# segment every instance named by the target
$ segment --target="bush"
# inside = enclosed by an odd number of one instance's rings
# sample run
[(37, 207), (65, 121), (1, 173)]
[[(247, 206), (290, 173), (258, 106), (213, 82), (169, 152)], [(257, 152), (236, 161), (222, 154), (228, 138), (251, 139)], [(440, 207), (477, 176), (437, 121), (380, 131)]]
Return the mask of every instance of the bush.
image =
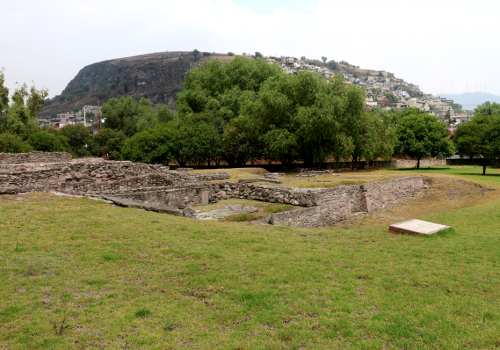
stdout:
[(36, 151), (51, 152), (71, 152), (71, 148), (66, 137), (46, 131), (39, 131), (33, 134), (28, 138), (27, 143), (31, 145)]
[(0, 136), (0, 153), (25, 153), (33, 151), (33, 149), (28, 143), (24, 142), (20, 136), (8, 133), (2, 133)]
[(135, 162), (156, 163), (168, 164), (173, 158), (173, 149), (176, 136), (174, 130), (165, 126), (160, 126), (155, 128), (138, 133), (125, 141), (122, 150), (122, 158), (125, 160), (130, 160)]
[(66, 137), (71, 148), (73, 154), (77, 156), (81, 156), (88, 155), (88, 153), (85, 147), (88, 142), (90, 138), (90, 134), (89, 129), (82, 125), (68, 125), (63, 127), (59, 133), (63, 136)]
[(234, 56), (234, 52), (228, 52), (227, 55), (230, 56)]
[(97, 156), (106, 157), (112, 160), (121, 160), (121, 154), (122, 148), (125, 142), (126, 138), (125, 133), (111, 129), (104, 129), (93, 136), (89, 141), (89, 146), (88, 148), (91, 153)]
[(212, 55), (208, 52), (203, 52), (203, 56), (210, 56)]

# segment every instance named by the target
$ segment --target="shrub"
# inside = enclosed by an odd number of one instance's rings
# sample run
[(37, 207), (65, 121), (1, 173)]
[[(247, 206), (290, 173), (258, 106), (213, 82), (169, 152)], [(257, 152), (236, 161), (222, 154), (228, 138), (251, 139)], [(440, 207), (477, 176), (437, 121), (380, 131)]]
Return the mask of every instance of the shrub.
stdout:
[(90, 134), (89, 129), (82, 125), (68, 125), (61, 129), (60, 134), (67, 138), (73, 154), (78, 156), (89, 155), (85, 147), (88, 142), (90, 138)]
[(2, 133), (0, 136), (0, 153), (24, 153), (33, 151), (33, 148), (28, 143), (24, 142), (20, 136), (8, 133)]
[(210, 56), (212, 55), (208, 52), (203, 52), (203, 56)]
[(234, 56), (234, 52), (228, 52), (227, 55), (230, 56)]
[(37, 151), (52, 152), (71, 152), (71, 148), (66, 137), (59, 135), (43, 130), (44, 131), (39, 131), (33, 134), (28, 138), (27, 143)]
[(120, 160), (122, 148), (125, 142), (126, 138), (125, 133), (111, 129), (104, 129), (92, 137), (91, 137), (89, 141), (89, 146), (88, 148), (91, 153), (97, 156), (106, 157), (112, 160)]

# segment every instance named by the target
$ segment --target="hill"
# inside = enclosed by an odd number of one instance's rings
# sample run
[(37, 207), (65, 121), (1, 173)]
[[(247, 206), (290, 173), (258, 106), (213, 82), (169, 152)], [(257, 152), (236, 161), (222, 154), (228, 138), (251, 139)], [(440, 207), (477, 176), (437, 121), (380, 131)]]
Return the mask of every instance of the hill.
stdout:
[[(235, 56), (217, 53), (200, 53), (198, 57), (194, 57), (191, 52), (183, 51), (168, 51), (103, 61), (86, 66), (70, 81), (62, 93), (47, 101), (39, 114), (41, 118), (53, 116), (58, 113), (78, 110), (85, 105), (97, 105), (99, 100), (101, 105), (112, 97), (132, 96), (136, 100), (145, 97), (151, 100), (155, 105), (159, 103), (167, 104), (173, 109), (176, 93), (182, 90), (185, 73), (209, 60), (217, 59), (223, 62), (230, 62)], [(306, 60), (307, 64), (323, 67), (327, 67), (335, 73), (349, 74), (356, 78), (360, 78), (365, 75), (382, 73), (380, 71), (362, 69), (348, 64), (337, 63), (333, 67), (330, 62), (324, 63), (318, 60)], [(385, 76), (394, 78), (394, 74), (388, 72)]]
[(469, 93), (455, 94), (439, 94), (435, 96), (443, 97), (449, 99), (453, 99), (454, 103), (461, 104), (464, 110), (471, 110), (475, 109), (478, 105), (488, 101), (500, 103), (500, 96), (489, 93), (483, 92), (467, 92)]
[(131, 96), (138, 101), (142, 96), (149, 99), (155, 104), (161, 103), (168, 104), (172, 109), (175, 99), (175, 93), (180, 91), (184, 82), (184, 77), (186, 72), (208, 60), (217, 59), (225, 62), (230, 61), (235, 57), (224, 54), (211, 54), (206, 56), (201, 53), (198, 57), (194, 57), (188, 52), (162, 52), (124, 58), (109, 60), (92, 64), (82, 68), (76, 76), (68, 84), (62, 93), (47, 102), (40, 112), (40, 117), (48, 117), (61, 112), (72, 111), (80, 108), (84, 105), (97, 105), (99, 99), (101, 104), (112, 97)]

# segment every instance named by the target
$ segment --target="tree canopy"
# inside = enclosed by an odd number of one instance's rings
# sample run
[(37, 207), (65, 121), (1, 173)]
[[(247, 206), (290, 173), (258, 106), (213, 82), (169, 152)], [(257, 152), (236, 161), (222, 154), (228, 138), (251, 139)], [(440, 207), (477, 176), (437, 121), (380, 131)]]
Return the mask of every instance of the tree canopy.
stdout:
[(461, 157), (476, 158), (483, 158), (483, 175), (485, 175), (487, 164), (494, 160), (500, 159), (500, 115), (480, 115), (475, 117), (469, 122), (458, 126), (453, 136), (458, 151)]
[(454, 151), (454, 146), (451, 140), (448, 138), (449, 134), (445, 124), (440, 122), (433, 116), (428, 115), (424, 112), (415, 112), (415, 109), (409, 109), (408, 113), (414, 112), (414, 114), (404, 115), (399, 118), (396, 129), (397, 137), (396, 150), (402, 154), (407, 155), (417, 160), (417, 169), (419, 168), (421, 158), (432, 157), (444, 158), (453, 155)]

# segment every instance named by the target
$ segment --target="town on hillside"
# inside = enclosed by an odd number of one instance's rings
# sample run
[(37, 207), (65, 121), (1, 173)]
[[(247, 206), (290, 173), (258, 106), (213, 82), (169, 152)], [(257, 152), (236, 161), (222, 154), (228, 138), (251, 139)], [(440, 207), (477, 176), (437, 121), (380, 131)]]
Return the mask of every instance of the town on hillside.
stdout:
[(80, 110), (75, 111), (71, 111), (60, 113), (52, 117), (38, 118), (40, 127), (51, 127), (59, 129), (67, 125), (83, 125), (89, 128), (91, 132), (91, 134), (97, 131), (100, 119), (101, 113), (101, 107), (88, 105), (84, 105)]
[[(415, 107), (435, 116), (441, 121), (455, 126), (466, 122), (470, 120), (470, 116), (463, 112), (460, 105), (455, 104), (453, 100), (434, 96), (431, 94), (426, 94), (421, 91), (418, 85), (406, 82), (402, 79), (396, 78), (394, 74), (383, 71), (376, 71), (357, 69), (353, 73), (343, 72), (342, 74), (346, 82), (358, 85), (365, 89), (367, 96), (365, 103), (367, 110), (377, 106), (385, 110), (390, 110), (393, 108), (401, 110), (407, 107)], [(326, 63), (322, 66), (311, 64), (311, 61), (292, 57), (280, 56), (282, 57), (263, 57), (270, 64), (278, 63), (287, 74), (297, 74), (302, 71), (308, 71), (321, 74), (325, 79), (329, 79), (333, 77), (336, 72), (330, 68)]]
[[(470, 116), (462, 110), (460, 105), (455, 104), (453, 100), (434, 96), (430, 94), (426, 94), (421, 91), (418, 85), (406, 82), (402, 79), (396, 77), (391, 73), (383, 71), (364, 70), (345, 62), (335, 63), (334, 68), (340, 66), (348, 69), (343, 69), (341, 73), (348, 84), (355, 84), (364, 88), (366, 92), (365, 107), (369, 109), (379, 107), (383, 110), (389, 110), (394, 109), (401, 110), (407, 107), (413, 107), (418, 108), (437, 118), (448, 125), (454, 126), (470, 121)], [(63, 112), (51, 117), (39, 117), (39, 125), (43, 127), (53, 127), (59, 129), (67, 125), (84, 125), (90, 129), (92, 133), (97, 132), (100, 119), (100, 107), (96, 106), (86, 105), (79, 110)], [(278, 64), (286, 73), (295, 75), (302, 71), (307, 71), (318, 73), (325, 79), (331, 79), (337, 72), (329, 62), (313, 64), (317, 61), (285, 56), (279, 57), (262, 57), (270, 64)]]

